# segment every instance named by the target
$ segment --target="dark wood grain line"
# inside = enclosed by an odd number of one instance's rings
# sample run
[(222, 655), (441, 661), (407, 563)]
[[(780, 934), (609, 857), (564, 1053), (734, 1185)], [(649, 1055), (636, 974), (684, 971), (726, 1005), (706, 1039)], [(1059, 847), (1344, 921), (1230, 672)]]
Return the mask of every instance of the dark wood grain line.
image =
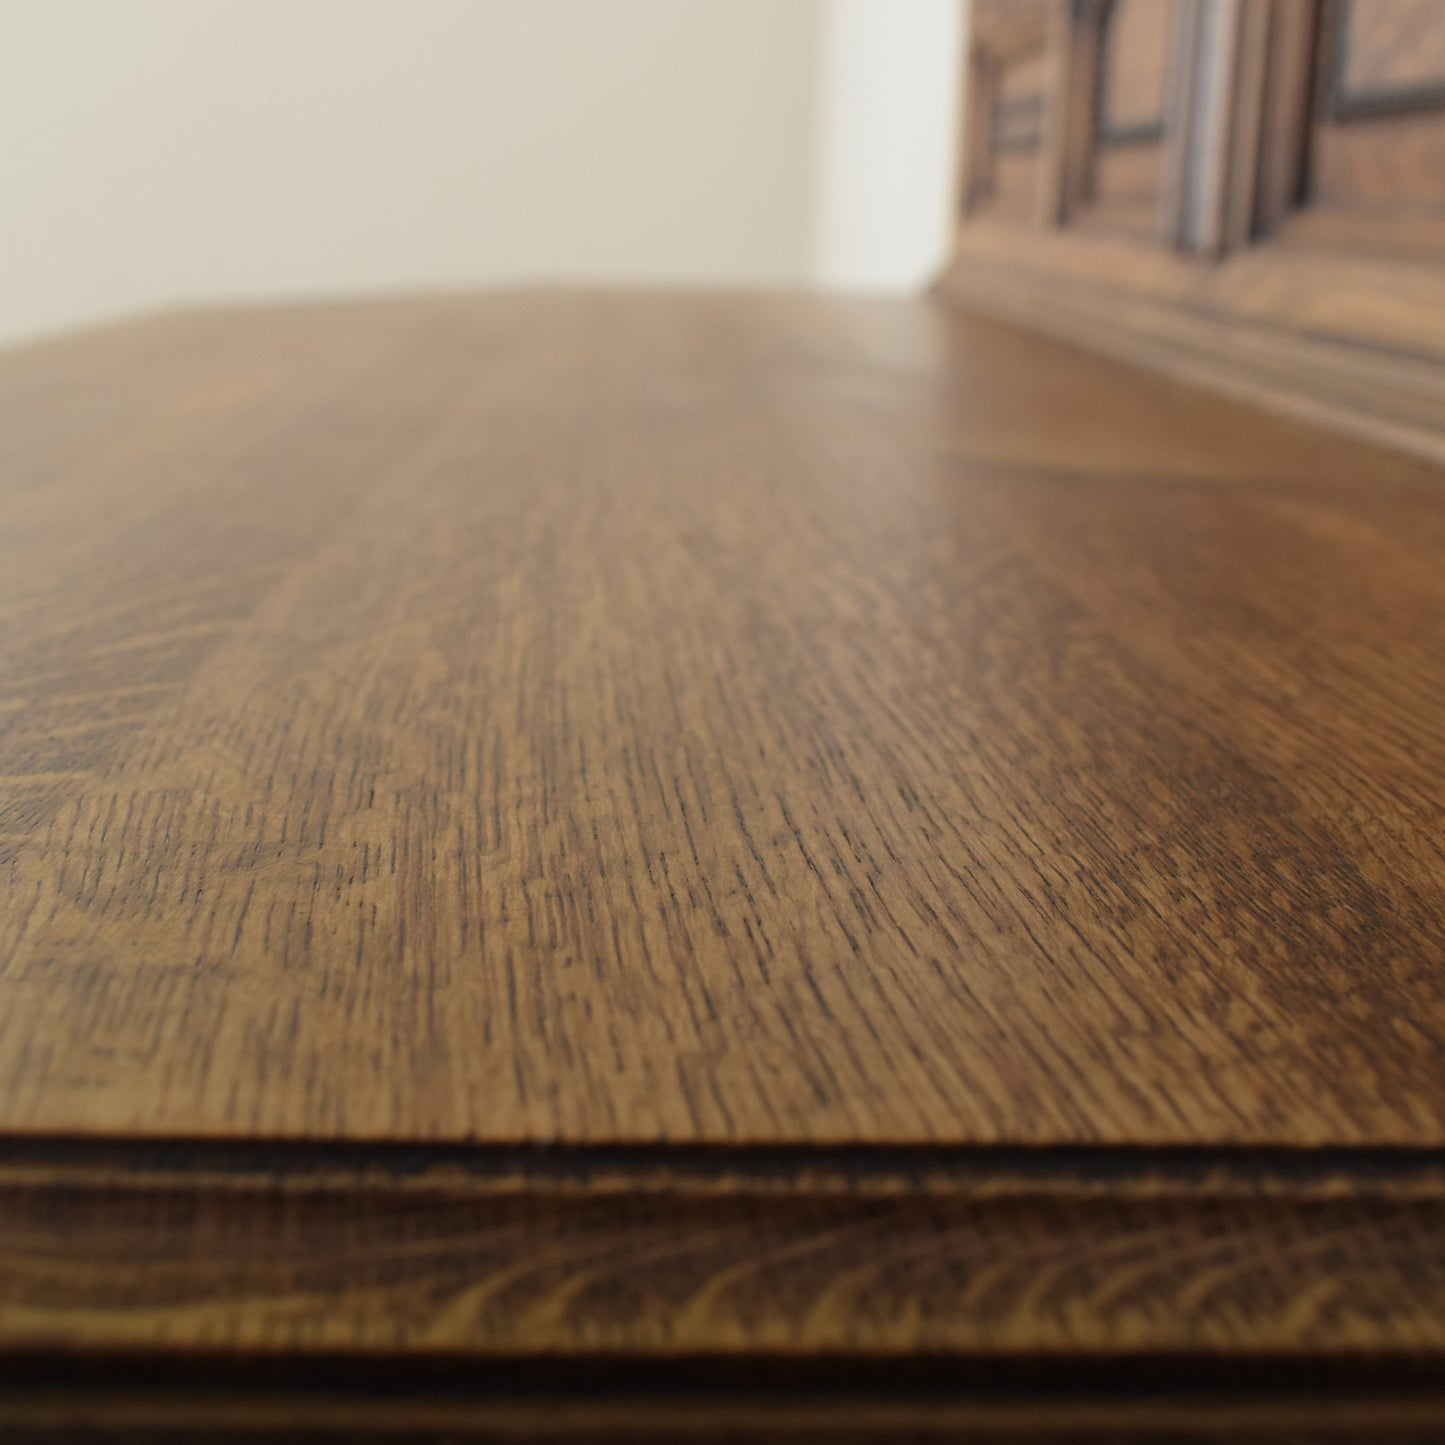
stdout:
[(540, 1394), (469, 1400), (414, 1394), (385, 1397), (218, 1390), (177, 1391), (33, 1390), (0, 1398), (8, 1441), (97, 1440), (147, 1445), (158, 1438), (193, 1445), (219, 1440), (280, 1440), (292, 1445), (338, 1439), (402, 1439), (434, 1445), (457, 1445), (461, 1442), (666, 1441), (704, 1442), (841, 1440), (889, 1445), (928, 1440), (1035, 1441), (1042, 1445), (1079, 1445), (1085, 1441), (1190, 1442), (1194, 1445), (1374, 1445), (1434, 1445), (1442, 1417), (1439, 1400), (1350, 1398), (1336, 1393), (1253, 1396), (1215, 1389), (1207, 1393), (1129, 1399), (1089, 1390), (1070, 1396), (928, 1399), (850, 1397), (814, 1398), (804, 1394), (751, 1397), (742, 1390), (658, 1399), (646, 1394), (579, 1396)]
[(250, 1140), (27, 1138), (0, 1139), (0, 1179), (41, 1178), (162, 1184), (170, 1187), (221, 1186), (225, 1181), (282, 1183), (339, 1179), (407, 1186), (596, 1187), (606, 1184), (635, 1189), (718, 1188), (738, 1194), (778, 1189), (849, 1193), (913, 1191), (978, 1192), (1190, 1191), (1215, 1195), (1283, 1192), (1299, 1199), (1313, 1193), (1445, 1192), (1445, 1151), (1413, 1148), (1047, 1147), (955, 1147), (907, 1144), (842, 1146), (536, 1145), (518, 1147), (387, 1142)]

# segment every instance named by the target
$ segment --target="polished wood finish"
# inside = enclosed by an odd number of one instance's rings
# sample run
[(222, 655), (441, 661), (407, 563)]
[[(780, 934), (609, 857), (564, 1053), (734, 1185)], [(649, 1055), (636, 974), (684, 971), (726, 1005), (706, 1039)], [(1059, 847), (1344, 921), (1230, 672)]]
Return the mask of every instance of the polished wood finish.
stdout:
[[(1435, 548), (1438, 495), (1372, 458), (1369, 507), (1336, 485), (1309, 506), (1286, 500), (1331, 454), (1322, 440), (1258, 422), (1221, 450), (1227, 406), (1174, 396), (929, 307), (545, 297), (173, 320), (37, 352), (0, 375), (10, 462), (4, 525), (7, 816), (0, 1071), (5, 1127), (33, 1133), (584, 1141), (1445, 1144), (1445, 1102), (1435, 1075), (1445, 1038), (1437, 790), (1445, 752), (1432, 708), (1445, 572)], [(1259, 479), (1231, 500), (1229, 554), (1216, 550), (1217, 490), (1131, 481), (1140, 472)], [(1343, 569), (1382, 592), (1378, 615), (1332, 589)], [(1200, 599), (1237, 598), (1216, 620)]]
[(356, 1423), (374, 1390), (479, 1430), (562, 1391), (599, 1430), (664, 1379), (677, 1401), (731, 1400), (742, 1430), (863, 1428), (1055, 1430), (1075, 1405), (1101, 1431), (1179, 1426), (1202, 1393), (1224, 1428), (1425, 1428), (1445, 1421), (1445, 793), (1445, 520), (1439, 471), (962, 314), (954, 302), (521, 293), (490, 298), (170, 315), (0, 358), (0, 1427), (326, 1417)]

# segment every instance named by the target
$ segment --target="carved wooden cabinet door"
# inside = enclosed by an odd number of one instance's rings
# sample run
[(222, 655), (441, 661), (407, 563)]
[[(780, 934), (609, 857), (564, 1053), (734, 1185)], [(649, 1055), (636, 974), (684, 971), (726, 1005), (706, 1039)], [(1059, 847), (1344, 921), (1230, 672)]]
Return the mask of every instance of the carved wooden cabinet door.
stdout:
[(1323, 9), (1318, 39), (1317, 95), (1304, 197), (1307, 208), (1321, 218), (1314, 227), (1320, 238), (1348, 245), (1445, 256), (1445, 7), (1436, 0), (1332, 0)]
[(1431, 457), (1445, 455), (1445, 6), (1445, 0), (975, 0), (968, 43), (965, 166), (958, 251), (945, 286), (982, 306), (1194, 380), (1203, 379), (1316, 419), (1321, 416)]

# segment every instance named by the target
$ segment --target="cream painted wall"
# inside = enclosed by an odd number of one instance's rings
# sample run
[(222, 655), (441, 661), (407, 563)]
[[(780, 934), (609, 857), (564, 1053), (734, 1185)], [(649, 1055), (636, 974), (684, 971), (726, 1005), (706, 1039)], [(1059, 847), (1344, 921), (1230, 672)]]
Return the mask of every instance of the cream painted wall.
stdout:
[(820, 95), (815, 277), (832, 287), (909, 290), (924, 284), (940, 271), (950, 249), (957, 206), (954, 186), (966, 0), (829, 0), (826, 17)]
[[(897, 255), (841, 265), (833, 228), (876, 205), (894, 206), (903, 187), (859, 170), (850, 189), (839, 185), (861, 125), (920, 87), (937, 96), (954, 62), (929, 50), (930, 27), (917, 18), (957, 0), (0, 0), (0, 342), (142, 309), (183, 302), (555, 281), (771, 286), (840, 278), (858, 285), (901, 285)], [(867, 55), (888, 15), (900, 16), (887, 83), (870, 75)], [(912, 177), (936, 162), (909, 151), (900, 163)], [(947, 189), (947, 174), (923, 182)]]

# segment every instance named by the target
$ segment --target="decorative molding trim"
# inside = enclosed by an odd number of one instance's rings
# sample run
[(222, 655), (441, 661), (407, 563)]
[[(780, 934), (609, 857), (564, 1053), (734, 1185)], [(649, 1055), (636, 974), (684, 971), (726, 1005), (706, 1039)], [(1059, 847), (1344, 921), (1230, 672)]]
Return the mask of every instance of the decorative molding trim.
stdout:
[[(1424, 268), (1406, 269), (1391, 261), (1336, 260), (1282, 240), (1251, 247), (1223, 264), (1207, 267), (1140, 242), (1062, 232), (1028, 234), (977, 224), (963, 228), (955, 260), (938, 289), (967, 307), (1219, 392), (1445, 465), (1445, 301), (1445, 278)], [(1354, 317), (1348, 331), (1331, 318)]]
[[(539, 1406), (618, 1410), (625, 1431), (643, 1401), (715, 1424), (714, 1404), (744, 1412), (743, 1433), (776, 1440), (781, 1411), (798, 1408), (828, 1439), (847, 1434), (854, 1411), (889, 1440), (904, 1410), (922, 1424), (1197, 1426), (1206, 1405), (1225, 1426), (1445, 1425), (1445, 1163), (1438, 1150), (848, 1149), (498, 1149), (103, 1143), (69, 1140), (21, 1142), (0, 1153), (0, 1427), (130, 1423), (136, 1430), (270, 1409), (273, 1420), (309, 1407), (357, 1427), (415, 1423), (430, 1407), (453, 1425)], [(519, 1269), (518, 1240), (524, 1232), (534, 1258)]]

